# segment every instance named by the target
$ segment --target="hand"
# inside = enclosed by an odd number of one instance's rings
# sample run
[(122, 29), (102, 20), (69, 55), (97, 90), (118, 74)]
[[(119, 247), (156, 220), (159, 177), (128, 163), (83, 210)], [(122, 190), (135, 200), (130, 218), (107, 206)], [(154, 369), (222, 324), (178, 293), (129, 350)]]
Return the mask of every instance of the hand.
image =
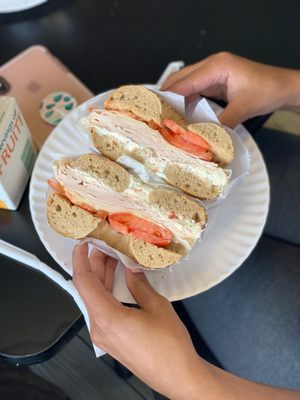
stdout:
[(92, 341), (124, 365), (137, 376), (157, 391), (173, 399), (198, 398), (199, 394), (195, 387), (199, 380), (196, 375), (199, 371), (199, 365), (202, 361), (196, 352), (186, 329), (178, 317), (169, 301), (154, 290), (151, 286), (143, 273), (134, 273), (126, 267), (125, 272), (126, 283), (130, 292), (140, 308), (130, 308), (120, 304), (112, 294), (116, 264), (115, 260), (94, 248), (88, 258), (88, 245), (76, 245), (73, 252), (73, 281), (87, 307), (90, 321), (90, 332)]
[(124, 365), (152, 388), (173, 400), (197, 400), (202, 399), (243, 400), (281, 400), (299, 400), (300, 393), (258, 384), (236, 377), (209, 364), (200, 358), (196, 352), (186, 329), (177, 316), (169, 301), (155, 291), (151, 286), (143, 273), (134, 273), (125, 268), (125, 277), (128, 288), (140, 308), (130, 308), (123, 305), (112, 295), (116, 265), (116, 261), (94, 248), (88, 257), (88, 245), (76, 245), (73, 251), (73, 281), (87, 307), (90, 321), (90, 332), (92, 341)]
[(211, 56), (195, 64), (189, 66), (173, 74), (166, 80), (162, 86), (162, 90), (168, 90), (185, 96), (196, 95), (201, 95), (227, 101), (228, 105), (219, 117), (221, 123), (228, 126), (233, 127), (242, 122), (254, 116), (266, 114), (278, 109), (288, 109), (300, 112), (300, 72), (261, 64), (246, 59), (226, 52), (222, 52)]

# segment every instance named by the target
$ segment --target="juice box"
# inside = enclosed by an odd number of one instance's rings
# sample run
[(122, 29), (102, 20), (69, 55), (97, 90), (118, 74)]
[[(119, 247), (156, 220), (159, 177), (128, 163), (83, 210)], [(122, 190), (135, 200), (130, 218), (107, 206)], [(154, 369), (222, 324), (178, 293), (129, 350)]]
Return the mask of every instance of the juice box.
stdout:
[(0, 208), (16, 210), (18, 206), (27, 183), (37, 154), (32, 142), (31, 135), (23, 116), (14, 97), (0, 96)]

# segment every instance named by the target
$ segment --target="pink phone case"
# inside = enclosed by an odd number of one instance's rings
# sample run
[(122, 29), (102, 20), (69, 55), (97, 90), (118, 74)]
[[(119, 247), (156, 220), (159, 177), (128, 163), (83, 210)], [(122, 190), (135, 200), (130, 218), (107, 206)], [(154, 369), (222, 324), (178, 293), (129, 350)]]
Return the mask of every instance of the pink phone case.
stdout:
[(6, 80), (11, 89), (5, 95), (15, 97), (30, 130), (34, 141), (38, 149), (41, 147), (47, 137), (54, 127), (43, 120), (39, 113), (39, 108), (44, 97), (53, 92), (66, 92), (74, 96), (79, 105), (93, 96), (93, 93), (54, 56), (43, 46), (32, 46), (3, 65), (0, 69), (0, 75)]

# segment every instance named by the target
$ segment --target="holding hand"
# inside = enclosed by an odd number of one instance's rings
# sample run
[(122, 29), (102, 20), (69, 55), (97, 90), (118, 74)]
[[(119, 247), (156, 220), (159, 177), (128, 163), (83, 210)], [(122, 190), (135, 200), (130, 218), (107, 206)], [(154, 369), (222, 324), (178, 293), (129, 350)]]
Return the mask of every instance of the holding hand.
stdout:
[(220, 116), (220, 122), (225, 125), (232, 127), (254, 116), (266, 114), (278, 109), (288, 109), (300, 112), (300, 72), (261, 64), (246, 59), (226, 52), (222, 52), (211, 56), (195, 64), (189, 66), (171, 75), (162, 86), (162, 90), (168, 90), (186, 96), (197, 95), (201, 95), (223, 100), (227, 102), (227, 106)]
[(254, 383), (234, 376), (207, 363), (198, 356), (194, 348), (187, 330), (179, 319), (170, 302), (153, 289), (143, 273), (134, 273), (125, 268), (125, 277), (127, 286), (140, 308), (130, 308), (121, 304), (112, 294), (117, 261), (94, 248), (88, 256), (88, 244), (74, 246), (73, 254), (73, 281), (87, 307), (90, 321), (90, 332), (92, 341), (129, 369), (138, 377), (155, 390), (174, 400), (197, 400), (202, 399), (221, 400), (282, 400), (300, 400), (299, 392), (295, 392)]
[[(186, 329), (178, 317), (169, 301), (154, 290), (143, 273), (134, 273), (126, 267), (125, 272), (126, 283), (130, 292), (140, 308), (130, 308), (120, 304), (112, 294), (116, 264), (115, 260), (94, 248), (88, 258), (88, 245), (84, 244), (75, 246), (73, 253), (73, 281), (87, 307), (90, 321), (90, 332), (92, 341), (128, 368), (137, 376), (156, 390), (174, 399), (194, 399), (193, 395), (198, 396), (194, 386), (199, 372), (199, 365), (202, 361), (196, 352)], [(193, 390), (189, 397), (185, 397), (190, 390)]]

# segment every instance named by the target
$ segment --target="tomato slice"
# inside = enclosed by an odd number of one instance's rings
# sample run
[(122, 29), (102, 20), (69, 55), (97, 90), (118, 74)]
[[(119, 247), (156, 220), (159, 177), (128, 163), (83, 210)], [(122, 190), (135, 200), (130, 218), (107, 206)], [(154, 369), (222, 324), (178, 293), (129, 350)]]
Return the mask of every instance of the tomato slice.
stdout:
[(65, 191), (64, 194), (67, 199), (73, 204), (77, 205), (74, 198), (73, 197), (69, 192)]
[(137, 238), (143, 240), (148, 243), (154, 244), (160, 247), (168, 246), (171, 242), (172, 237), (172, 233), (167, 229), (163, 227), (145, 219), (126, 212), (122, 212), (118, 213), (108, 214), (108, 220), (112, 227), (117, 231), (124, 234), (131, 234)]
[(151, 128), (155, 130), (157, 130), (159, 129), (159, 125), (155, 122), (153, 120), (147, 121), (146, 121), (140, 117), (139, 117), (133, 113), (129, 111), (125, 111), (121, 110), (123, 111), (118, 111), (134, 119), (145, 123)]
[(185, 140), (179, 135), (174, 135), (172, 131), (171, 131), (167, 128), (160, 128), (160, 132), (161, 134), (167, 142), (177, 147), (206, 161), (210, 161), (214, 158), (211, 152), (204, 149), (203, 148)]
[(119, 112), (120, 113), (128, 116), (134, 119), (145, 123), (151, 128), (155, 130), (157, 130), (160, 128), (158, 124), (155, 122), (151, 120), (152, 121), (146, 121), (142, 118), (136, 115), (132, 112), (118, 109), (114, 109), (110, 108), (104, 101), (104, 105), (106, 109)]
[(121, 111), (116, 110), (116, 111), (121, 112), (121, 113), (130, 117), (134, 119), (139, 121), (143, 121), (144, 120), (133, 113), (129, 111), (125, 111), (121, 110)]
[(163, 125), (164, 125), (176, 135), (179, 135), (185, 140), (196, 145), (197, 146), (201, 147), (206, 150), (210, 150), (211, 148), (209, 144), (200, 136), (192, 132), (187, 130), (179, 125), (174, 121), (170, 119), (165, 119), (162, 121)]
[(173, 121), (168, 119), (163, 120), (164, 126), (160, 128), (160, 132), (163, 137), (171, 144), (206, 161), (211, 161), (213, 158), (213, 154), (211, 153), (209, 144), (205, 140), (199, 136), (183, 128)]
[(159, 125), (155, 122), (153, 120), (147, 121), (146, 121), (140, 117), (139, 117), (133, 113), (129, 111), (125, 111), (121, 110), (122, 111), (115, 110), (122, 113), (134, 119), (145, 123), (151, 128), (155, 130), (157, 130), (159, 129)]
[(112, 108), (110, 107), (108, 102), (104, 102), (104, 105), (105, 109), (119, 112), (132, 118), (141, 121), (143, 121), (143, 119), (139, 117), (130, 111), (128, 111), (120, 109)]
[(56, 181), (52, 179), (48, 179), (47, 181), (49, 186), (54, 190), (60, 194), (64, 194), (64, 190), (61, 184)]
[(95, 112), (99, 114), (101, 114), (102, 110), (96, 107), (89, 107), (88, 111), (90, 112), (88, 113)]
[(102, 210), (98, 210), (97, 212), (96, 210), (95, 216), (101, 219), (106, 220), (106, 219), (108, 215), (108, 213), (106, 211)]
[(83, 202), (73, 201), (73, 205), (74, 204), (87, 211), (93, 214), (96, 214), (97, 212), (97, 210), (87, 204)]

